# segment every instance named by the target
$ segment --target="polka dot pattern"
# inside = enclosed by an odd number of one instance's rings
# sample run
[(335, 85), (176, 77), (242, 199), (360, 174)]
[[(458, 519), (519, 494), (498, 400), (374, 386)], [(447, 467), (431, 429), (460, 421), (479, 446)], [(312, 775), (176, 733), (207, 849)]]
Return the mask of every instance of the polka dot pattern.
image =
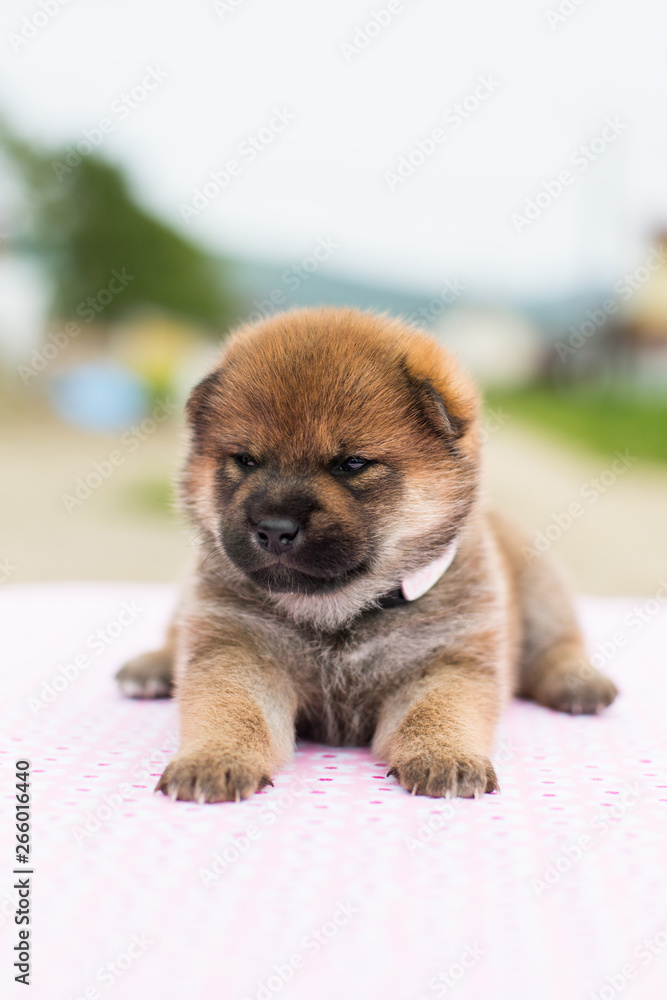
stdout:
[[(522, 998), (605, 997), (629, 962), (638, 970), (620, 993), (649, 1000), (667, 997), (667, 849), (667, 729), (664, 724), (667, 609), (654, 616), (606, 665), (623, 695), (602, 717), (566, 717), (526, 703), (512, 703), (499, 728), (495, 757), (502, 793), (475, 801), (427, 799), (406, 794), (366, 748), (342, 749), (304, 743), (274, 784), (246, 802), (202, 807), (152, 794), (155, 782), (177, 746), (178, 717), (174, 703), (125, 701), (116, 691), (112, 675), (125, 659), (158, 644), (176, 594), (171, 586), (68, 584), (6, 587), (0, 593), (0, 628), (12, 667), (6, 673), (7, 734), (0, 753), (2, 806), (13, 813), (13, 765), (22, 756), (32, 760), (34, 969), (31, 997), (43, 1000), (105, 996), (109, 989), (115, 998), (319, 998)], [(606, 641), (637, 602), (586, 598), (581, 610), (591, 648)], [(6, 964), (14, 942), (11, 823), (2, 823), (0, 930)], [(97, 652), (94, 637), (118, 619), (124, 602), (137, 614)], [(75, 670), (80, 653), (89, 663)]]

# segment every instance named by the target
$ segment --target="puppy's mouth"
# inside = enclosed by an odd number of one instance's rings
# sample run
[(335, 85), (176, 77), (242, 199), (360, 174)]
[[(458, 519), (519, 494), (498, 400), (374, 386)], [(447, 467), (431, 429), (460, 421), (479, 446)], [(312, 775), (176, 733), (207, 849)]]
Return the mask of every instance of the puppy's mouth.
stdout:
[(364, 562), (335, 575), (325, 576), (314, 576), (301, 570), (297, 570), (279, 563), (254, 570), (243, 568), (244, 572), (253, 583), (261, 589), (271, 592), (303, 594), (308, 595), (328, 593), (340, 589), (353, 580), (364, 574), (368, 568)]
[(265, 546), (245, 533), (239, 534), (229, 527), (221, 533), (221, 546), (232, 563), (258, 588), (267, 592), (312, 595), (328, 593), (338, 590), (369, 571), (370, 545), (345, 536), (340, 532), (332, 539), (299, 539), (283, 553), (267, 552)]

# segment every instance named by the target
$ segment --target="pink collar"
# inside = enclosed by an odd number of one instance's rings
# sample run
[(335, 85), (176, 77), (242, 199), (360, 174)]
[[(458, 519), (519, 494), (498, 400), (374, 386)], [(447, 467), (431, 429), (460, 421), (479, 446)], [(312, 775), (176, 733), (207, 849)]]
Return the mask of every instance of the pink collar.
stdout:
[(401, 592), (406, 601), (414, 601), (422, 596), (433, 587), (444, 574), (453, 562), (457, 548), (457, 539), (454, 539), (441, 556), (426, 566), (405, 578), (401, 583)]

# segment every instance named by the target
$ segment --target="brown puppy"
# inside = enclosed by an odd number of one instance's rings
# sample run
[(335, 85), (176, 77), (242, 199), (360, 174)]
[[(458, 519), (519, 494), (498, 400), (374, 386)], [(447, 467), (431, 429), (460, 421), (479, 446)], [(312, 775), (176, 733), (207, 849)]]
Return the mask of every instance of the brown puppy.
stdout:
[(174, 683), (180, 699), (182, 742), (156, 787), (176, 798), (209, 802), (245, 798), (266, 784), (293, 752), (295, 733), (338, 745), (369, 743), (404, 787), (416, 794), (476, 796), (499, 788), (489, 756), (498, 712), (513, 692), (559, 710), (593, 712), (613, 701), (617, 690), (609, 680), (589, 666), (568, 593), (546, 559), (524, 560), (521, 537), (508, 524), (486, 513), (480, 504), (479, 401), (475, 388), (446, 350), (398, 321), (352, 310), (320, 309), (288, 313), (240, 330), (229, 340), (215, 369), (193, 390), (187, 406), (191, 444), (182, 481), (182, 502), (202, 534), (196, 571), (164, 649), (131, 662), (118, 673), (122, 690), (137, 697), (169, 694)]

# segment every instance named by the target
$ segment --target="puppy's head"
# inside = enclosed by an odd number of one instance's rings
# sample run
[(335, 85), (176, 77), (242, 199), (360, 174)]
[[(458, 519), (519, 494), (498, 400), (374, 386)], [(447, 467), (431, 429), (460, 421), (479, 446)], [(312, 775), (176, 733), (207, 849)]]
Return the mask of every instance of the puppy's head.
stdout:
[(193, 391), (186, 407), (192, 441), (183, 480), (184, 504), (227, 562), (263, 593), (269, 593), (296, 617), (335, 627), (400, 583), (400, 579), (438, 557), (456, 536), (474, 504), (478, 485), (478, 400), (474, 387), (443, 348), (397, 321), (352, 310), (320, 309), (287, 313), (239, 331), (230, 339), (216, 368)]

